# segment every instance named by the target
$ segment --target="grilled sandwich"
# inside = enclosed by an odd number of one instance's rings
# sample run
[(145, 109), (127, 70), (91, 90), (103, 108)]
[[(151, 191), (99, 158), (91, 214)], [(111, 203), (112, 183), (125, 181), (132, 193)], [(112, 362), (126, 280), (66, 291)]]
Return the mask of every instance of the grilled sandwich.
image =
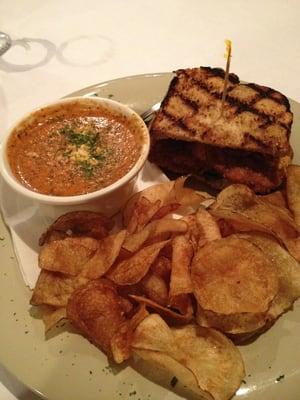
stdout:
[(292, 158), (292, 151), (289, 140), (293, 118), (288, 99), (280, 93), (270, 88), (251, 83), (240, 83), (238, 76), (231, 73), (228, 79), (228, 92), (222, 105), (222, 95), (224, 87), (225, 72), (220, 68), (202, 67), (178, 70), (171, 82), (167, 93), (150, 127), (151, 143), (150, 161), (172, 172), (183, 174), (191, 173), (220, 188), (229, 183), (244, 183), (258, 193), (267, 193), (279, 187), (285, 178), (287, 168)]

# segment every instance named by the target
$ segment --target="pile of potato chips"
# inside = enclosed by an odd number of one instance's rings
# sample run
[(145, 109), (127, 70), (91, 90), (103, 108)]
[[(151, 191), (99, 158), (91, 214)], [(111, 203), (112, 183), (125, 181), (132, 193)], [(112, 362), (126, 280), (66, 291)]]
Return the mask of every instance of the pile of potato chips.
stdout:
[(289, 166), (286, 191), (259, 197), (244, 185), (230, 185), (215, 198), (184, 186), (186, 178), (152, 186), (134, 195), (122, 210), (123, 227), (114, 226), (114, 221), (98, 213), (87, 211), (71, 212), (58, 218), (40, 238), (41, 250), (39, 256), (40, 275), (30, 303), (42, 307), (46, 331), (66, 317), (89, 339), (117, 363), (124, 362), (135, 354), (152, 365), (172, 373), (185, 385), (205, 399), (228, 400), (239, 387), (245, 374), (243, 361), (238, 349), (234, 344), (253, 337), (270, 327), (282, 313), (292, 308), (294, 301), (300, 297), (300, 175), (300, 166)]

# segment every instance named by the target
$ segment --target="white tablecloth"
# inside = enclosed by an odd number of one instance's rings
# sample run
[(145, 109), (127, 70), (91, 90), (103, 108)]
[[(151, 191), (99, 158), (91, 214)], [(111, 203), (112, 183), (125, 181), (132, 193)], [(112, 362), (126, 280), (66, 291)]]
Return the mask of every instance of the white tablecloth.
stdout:
[[(52, 0), (0, 0), (0, 30), (9, 34), (14, 41), (13, 46), (0, 60), (0, 139), (11, 124), (24, 113), (39, 105), (56, 99), (79, 88), (114, 78), (141, 73), (169, 71), (179, 68), (203, 65), (224, 66), (224, 39), (228, 38), (233, 41), (233, 55), (231, 69), (246, 81), (252, 81), (276, 88), (295, 100), (300, 100), (300, 24), (300, 2), (296, 0), (254, 0), (250, 1), (236, 0), (216, 0), (211, 2), (198, 0)], [(16, 380), (0, 366), (0, 400), (34, 400), (38, 398)]]

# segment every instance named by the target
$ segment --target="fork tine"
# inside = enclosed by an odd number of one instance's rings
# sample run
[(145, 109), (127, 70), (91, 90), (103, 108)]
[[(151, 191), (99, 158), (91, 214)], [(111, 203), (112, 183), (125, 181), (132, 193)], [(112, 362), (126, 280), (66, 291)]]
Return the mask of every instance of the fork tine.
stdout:
[(153, 117), (155, 112), (160, 108), (161, 103), (159, 102), (155, 104), (150, 108), (144, 112), (140, 115), (142, 119), (143, 119), (146, 124), (149, 124), (151, 121)]

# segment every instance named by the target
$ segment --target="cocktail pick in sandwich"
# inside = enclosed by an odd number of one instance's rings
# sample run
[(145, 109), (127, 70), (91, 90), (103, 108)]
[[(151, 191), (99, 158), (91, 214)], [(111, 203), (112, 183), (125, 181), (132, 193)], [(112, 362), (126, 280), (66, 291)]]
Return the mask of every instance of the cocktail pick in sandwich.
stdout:
[(229, 74), (231, 57), (232, 49), (232, 44), (231, 40), (225, 40), (226, 51), (225, 55), (224, 55), (227, 60), (226, 62), (226, 66), (224, 82), (224, 87), (222, 95), (221, 106), (221, 115), (219, 116), (222, 116), (224, 108), (225, 101), (227, 93), (228, 85)]

